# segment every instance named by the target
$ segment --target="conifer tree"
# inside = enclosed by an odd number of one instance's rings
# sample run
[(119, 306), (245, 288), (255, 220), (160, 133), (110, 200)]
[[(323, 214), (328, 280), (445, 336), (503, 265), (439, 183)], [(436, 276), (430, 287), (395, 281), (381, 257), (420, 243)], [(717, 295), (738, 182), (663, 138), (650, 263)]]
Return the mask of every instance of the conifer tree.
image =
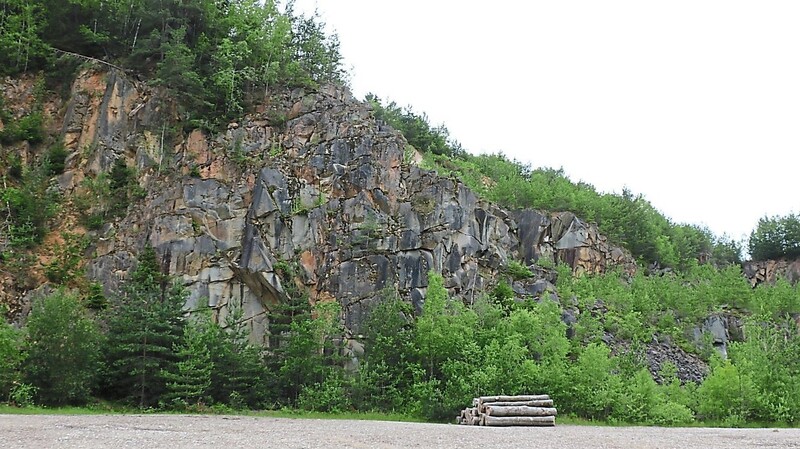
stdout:
[(161, 374), (167, 382), (167, 393), (161, 398), (164, 404), (178, 408), (185, 408), (189, 406), (206, 404), (210, 402), (210, 391), (212, 383), (212, 372), (214, 368), (214, 364), (204, 337), (207, 332), (206, 328), (209, 323), (203, 321), (193, 322), (185, 326), (182, 340), (175, 348), (175, 352), (179, 361), (175, 364), (175, 372), (163, 370)]
[(109, 397), (126, 400), (143, 408), (156, 405), (166, 390), (165, 372), (175, 372), (176, 357), (172, 349), (180, 342), (183, 333), (184, 319), (182, 308), (185, 301), (185, 291), (161, 273), (154, 250), (148, 246), (141, 254), (138, 265), (123, 287), (123, 292), (111, 307), (108, 320), (109, 338), (106, 354), (106, 361), (108, 371), (106, 393)]
[(307, 371), (312, 369), (316, 363), (310, 357), (316, 344), (311, 338), (311, 310), (307, 296), (296, 287), (294, 280), (295, 272), (293, 267), (285, 263), (281, 263), (277, 267), (287, 294), (284, 300), (272, 306), (268, 314), (269, 324), (269, 340), (270, 356), (267, 360), (267, 367), (272, 374), (269, 385), (273, 399), (279, 402), (295, 402), (307, 378)]
[(206, 339), (214, 366), (212, 377), (211, 393), (215, 402), (224, 403), (235, 408), (252, 407), (259, 407), (265, 398), (266, 372), (260, 348), (248, 342), (245, 328), (242, 324), (242, 312), (240, 308), (234, 308), (231, 314), (227, 316), (224, 328), (218, 324), (210, 324), (207, 329)]

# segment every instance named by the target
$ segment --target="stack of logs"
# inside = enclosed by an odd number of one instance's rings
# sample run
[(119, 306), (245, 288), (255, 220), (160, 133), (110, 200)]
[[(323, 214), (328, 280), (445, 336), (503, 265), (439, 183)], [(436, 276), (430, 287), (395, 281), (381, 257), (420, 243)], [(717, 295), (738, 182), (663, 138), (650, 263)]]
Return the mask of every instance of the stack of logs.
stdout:
[(557, 410), (553, 406), (553, 402), (548, 395), (522, 395), (518, 396), (484, 396), (473, 399), (473, 406), (463, 410), (457, 418), (457, 423), (465, 425), (496, 426), (554, 426)]

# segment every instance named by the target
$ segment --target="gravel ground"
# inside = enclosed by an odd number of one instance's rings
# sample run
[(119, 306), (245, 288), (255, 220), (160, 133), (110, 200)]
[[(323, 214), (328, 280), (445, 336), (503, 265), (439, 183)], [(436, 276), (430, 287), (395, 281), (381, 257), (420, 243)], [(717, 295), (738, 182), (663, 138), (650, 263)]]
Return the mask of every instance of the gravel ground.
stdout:
[(800, 448), (800, 429), (728, 429), (704, 428), (603, 427), (559, 425), (553, 428), (496, 428), (433, 424), (340, 420), (318, 420), (227, 416), (137, 415), (63, 416), (41, 415), (0, 415), (0, 448), (61, 448), (102, 449), (144, 448), (148, 449), (205, 448), (225, 449), (244, 448), (453, 448), (463, 449), (469, 447), (506, 448), (534, 447), (539, 448), (736, 448)]

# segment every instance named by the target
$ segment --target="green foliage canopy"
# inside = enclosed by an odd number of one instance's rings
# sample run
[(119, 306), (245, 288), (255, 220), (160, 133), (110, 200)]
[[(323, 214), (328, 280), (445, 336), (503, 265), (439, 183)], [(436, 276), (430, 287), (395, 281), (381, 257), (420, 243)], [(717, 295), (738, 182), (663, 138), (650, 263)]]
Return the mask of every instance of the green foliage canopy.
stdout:
[(459, 143), (451, 139), (447, 128), (443, 125), (436, 127), (430, 125), (427, 115), (415, 113), (411, 107), (400, 108), (394, 101), (384, 105), (381, 99), (373, 94), (368, 94), (365, 99), (372, 106), (375, 118), (384, 122), (402, 133), (410, 145), (420, 152), (438, 155), (454, 156), (463, 155), (463, 150)]
[(25, 379), (37, 388), (36, 402), (47, 405), (82, 404), (87, 402), (96, 383), (101, 361), (101, 350), (103, 338), (98, 326), (81, 304), (77, 296), (59, 290), (35, 302), (27, 323), (28, 337), (28, 355), (26, 360)]
[(759, 221), (756, 228), (751, 232), (748, 243), (749, 252), (753, 260), (762, 260), (800, 257), (800, 215), (791, 213), (785, 216), (762, 217)]
[(508, 158), (501, 153), (474, 155), (462, 153), (455, 157), (427, 157), (427, 164), (441, 173), (454, 175), (481, 196), (509, 209), (528, 208), (551, 211), (570, 211), (585, 220), (596, 222), (601, 232), (613, 242), (627, 248), (640, 262), (685, 270), (700, 260), (709, 260), (717, 266), (741, 262), (741, 249), (738, 243), (726, 236), (716, 237), (708, 229), (693, 225), (673, 223), (642, 196), (625, 189), (620, 193), (600, 193), (592, 185), (582, 182), (575, 183), (568, 178), (562, 169), (536, 168)]
[(46, 69), (57, 72), (59, 58), (73, 58), (67, 52), (111, 62), (126, 69), (155, 75), (155, 83), (168, 89), (179, 99), (185, 114), (193, 123), (214, 126), (243, 112), (247, 96), (266, 91), (277, 83), (293, 86), (314, 86), (320, 83), (345, 81), (338, 39), (325, 33), (325, 25), (318, 16), (307, 17), (294, 14), (291, 2), (282, 11), (276, 1), (242, 0), (225, 1), (201, 0), (188, 2), (180, 0), (11, 0), (4, 1), (0, 13), (0, 75), (10, 75), (30, 70)]
[(23, 350), (23, 334), (18, 330), (14, 328), (4, 320), (0, 320), (0, 399), (8, 399), (11, 392), (14, 387), (20, 381), (20, 368), (27, 354)]

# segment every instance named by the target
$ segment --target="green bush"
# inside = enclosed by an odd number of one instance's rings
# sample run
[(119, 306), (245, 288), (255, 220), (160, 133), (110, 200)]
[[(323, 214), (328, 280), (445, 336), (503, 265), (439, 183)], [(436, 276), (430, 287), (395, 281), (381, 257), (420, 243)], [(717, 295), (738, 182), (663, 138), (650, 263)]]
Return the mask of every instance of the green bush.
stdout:
[(135, 182), (133, 169), (129, 168), (123, 158), (117, 158), (110, 171), (108, 179), (109, 183), (109, 191), (108, 212), (115, 217), (121, 217), (125, 215), (129, 206), (131, 197), (131, 188)]
[(341, 371), (337, 370), (332, 370), (324, 379), (322, 382), (317, 382), (303, 387), (298, 400), (298, 406), (303, 409), (307, 410), (334, 413), (346, 411), (351, 408), (351, 403), (345, 388), (345, 382)]
[(9, 155), (7, 174), (9, 177), (15, 180), (21, 180), (24, 172), (24, 167), (23, 167), (21, 158), (17, 154)]
[(184, 333), (181, 340), (173, 347), (178, 359), (175, 365), (164, 368), (161, 374), (166, 381), (166, 392), (160, 397), (159, 402), (173, 408), (186, 409), (191, 406), (206, 405), (211, 403), (212, 374), (214, 369), (214, 365), (208, 345), (204, 337), (208, 333), (204, 328), (205, 323), (201, 321), (187, 324), (184, 328)]
[(29, 407), (35, 405), (35, 399), (38, 394), (38, 388), (28, 383), (18, 383), (13, 386), (10, 395), (10, 404), (20, 407)]
[(583, 349), (578, 357), (577, 361), (567, 373), (567, 388), (564, 396), (559, 399), (566, 409), (578, 415), (591, 419), (608, 419), (623, 390), (623, 383), (621, 378), (614, 374), (616, 361), (611, 355), (608, 347), (601, 344), (590, 344)]
[(61, 234), (64, 240), (64, 244), (56, 244), (53, 249), (55, 254), (51, 261), (45, 265), (45, 276), (52, 282), (58, 284), (65, 284), (75, 279), (80, 273), (80, 269), (84, 254), (83, 253), (90, 243), (84, 236), (65, 232)]
[(650, 413), (651, 417), (649, 421), (651, 424), (659, 426), (680, 426), (689, 424), (695, 421), (694, 412), (688, 406), (674, 402), (666, 401), (654, 405)]
[(23, 351), (23, 334), (6, 323), (4, 319), (0, 318), (0, 400), (8, 400), (15, 385), (18, 385), (21, 378), (20, 368), (25, 358), (25, 354)]
[(95, 282), (90, 282), (83, 300), (84, 303), (87, 308), (97, 310), (102, 310), (108, 308), (108, 300), (104, 293), (102, 284)]
[(41, 242), (48, 229), (48, 222), (56, 213), (59, 207), (59, 195), (48, 188), (48, 179), (38, 170), (26, 170), (19, 185), (0, 189), (0, 202), (8, 207), (6, 212), (11, 218), (9, 225), (11, 231), (8, 237), (10, 244), (15, 247), (30, 248)]
[(431, 153), (436, 155), (461, 156), (464, 152), (460, 145), (450, 138), (447, 128), (443, 125), (432, 127), (426, 114), (416, 114), (410, 107), (402, 108), (397, 106), (395, 102), (391, 102), (384, 106), (380, 98), (372, 94), (368, 94), (365, 99), (372, 107), (375, 118), (384, 122), (401, 132), (410, 145), (414, 148), (424, 153)]
[(62, 144), (58, 144), (51, 147), (48, 151), (45, 165), (47, 173), (51, 176), (62, 174), (64, 172), (66, 159), (69, 154)]
[(520, 280), (527, 279), (533, 277), (533, 274), (531, 270), (520, 262), (513, 260), (508, 262), (508, 266), (506, 269), (506, 273), (516, 280)]
[(370, 309), (363, 326), (364, 355), (354, 384), (357, 388), (354, 406), (388, 412), (406, 409), (412, 400), (406, 392), (410, 391), (420, 370), (417, 348), (414, 344), (414, 335), (415, 325), (412, 306), (400, 299), (394, 291), (384, 291), (382, 301)]
[(502, 308), (507, 314), (514, 306), (514, 300), (515, 294), (512, 287), (505, 280), (501, 280), (492, 291), (490, 295), (494, 302), (496, 304)]
[(751, 380), (755, 391), (751, 399), (751, 416), (742, 417), (774, 422), (796, 423), (800, 421), (800, 361), (797, 356), (800, 346), (800, 333), (796, 322), (788, 315), (776, 315), (768, 313), (754, 318), (750, 318), (745, 327), (746, 341), (730, 344), (729, 356), (741, 377)]
[(752, 410), (752, 402), (756, 392), (752, 379), (748, 376), (739, 372), (739, 369), (728, 360), (724, 361), (717, 360), (714, 365), (710, 374), (698, 388), (696, 410), (699, 415), (706, 419), (720, 420), (727, 419), (733, 416), (746, 420), (750, 415)]
[(48, 405), (83, 404), (88, 401), (99, 372), (101, 347), (103, 339), (98, 326), (85, 310), (76, 296), (59, 290), (35, 302), (27, 322), (28, 340), (28, 356), (25, 363), (24, 374), (25, 380), (36, 388), (37, 403)]
[(625, 384), (615, 402), (613, 406), (613, 418), (622, 422), (641, 423), (650, 423), (653, 421), (652, 416), (653, 412), (663, 401), (659, 394), (658, 387), (647, 369), (641, 369), (636, 372), (632, 378), (626, 380)]
[(27, 141), (30, 145), (36, 145), (44, 140), (45, 134), (43, 124), (43, 118), (41, 112), (33, 112), (15, 121), (10, 121), (5, 124), (5, 128), (0, 133), (0, 142), (7, 144), (23, 141)]

